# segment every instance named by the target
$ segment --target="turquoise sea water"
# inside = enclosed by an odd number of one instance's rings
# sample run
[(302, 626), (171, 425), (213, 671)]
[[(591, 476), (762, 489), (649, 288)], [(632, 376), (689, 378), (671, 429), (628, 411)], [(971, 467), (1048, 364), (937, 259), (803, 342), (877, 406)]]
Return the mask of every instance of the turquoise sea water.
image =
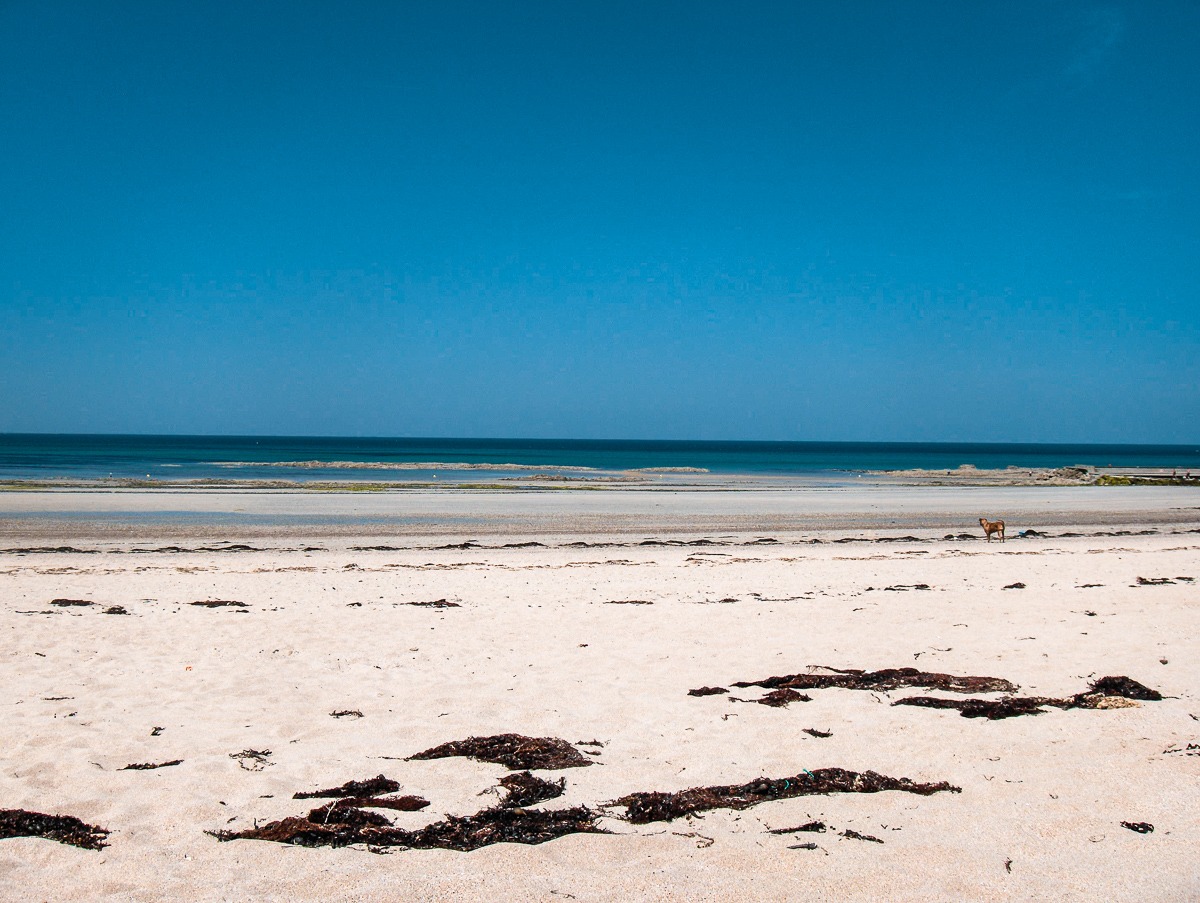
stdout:
[[(611, 471), (651, 468), (700, 468), (716, 474), (745, 474), (763, 476), (818, 476), (860, 471), (916, 468), (945, 469), (967, 464), (981, 468), (1052, 467), (1076, 464), (1119, 467), (1164, 467), (1200, 473), (1200, 446), (907, 443), (758, 442), (290, 437), (236, 437), (0, 434), (0, 479), (87, 479), (108, 478), (196, 479), (215, 478), (313, 480), (345, 479), (396, 480), (474, 480), (532, 472)], [(384, 462), (407, 465), (396, 470), (315, 465), (311, 462)], [(309, 462), (308, 467), (278, 466), (281, 462)]]

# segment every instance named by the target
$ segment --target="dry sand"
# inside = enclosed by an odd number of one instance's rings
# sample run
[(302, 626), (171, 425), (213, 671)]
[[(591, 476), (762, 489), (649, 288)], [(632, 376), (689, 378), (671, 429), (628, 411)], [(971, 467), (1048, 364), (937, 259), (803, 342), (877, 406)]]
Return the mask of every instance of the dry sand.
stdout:
[[(798, 499), (731, 493), (672, 499), (656, 515), (654, 497), (584, 493), (436, 497), (393, 515), (388, 534), (365, 539), (336, 519), (358, 504), (383, 517), (387, 498), (242, 497), (248, 512), (230, 512), (229, 495), (184, 503), (151, 494), (74, 495), (0, 500), (2, 548), (69, 544), (82, 552), (0, 552), (0, 665), (5, 713), (0, 762), (0, 807), (72, 815), (110, 830), (107, 848), (95, 852), (35, 838), (0, 839), (0, 898), (30, 900), (458, 899), (543, 900), (1193, 900), (1200, 897), (1200, 623), (1200, 541), (1193, 493), (1083, 489), (895, 491)], [(291, 794), (384, 774), (431, 801), (425, 811), (386, 813), (407, 828), (490, 807), (504, 766), (459, 758), (405, 762), (405, 757), (443, 742), (506, 732), (590, 742), (597, 766), (540, 773), (566, 779), (566, 794), (534, 808), (598, 807), (627, 793), (782, 778), (831, 766), (956, 785), (962, 792), (920, 796), (899, 792), (802, 797), (639, 826), (620, 819), (621, 807), (602, 809), (608, 835), (571, 835), (540, 845), (499, 844), (472, 851), (303, 848), (247, 839), (220, 843), (205, 831), (239, 830), (314, 808)], [(1069, 697), (1103, 675), (1127, 675), (1167, 697), (1128, 708), (1059, 710), (996, 721), (888, 703), (926, 691), (810, 690), (812, 700), (777, 709), (753, 703), (766, 691), (731, 683), (807, 671), (810, 667), (899, 668), (1008, 678), (1026, 695)], [(946, 524), (971, 532), (975, 513), (1032, 512), (1045, 532), (1157, 533), (1011, 539), (1006, 544), (943, 537)], [(218, 533), (255, 551), (140, 551), (169, 544), (195, 550)], [(830, 826), (824, 834), (769, 834), (816, 819)], [(717, 545), (639, 545), (649, 535)], [(241, 600), (247, 608), (196, 608), (197, 600)], [(827, 517), (849, 533), (797, 527)], [(697, 699), (687, 690), (716, 684), (732, 691)], [(271, 751), (262, 763), (230, 757), (244, 750)], [(156, 770), (121, 770), (125, 765), (183, 760)], [(447, 533), (488, 547), (447, 548)], [(55, 597), (94, 601), (96, 606), (51, 606)], [(1134, 834), (1121, 821), (1153, 823), (1154, 833)], [(444, 609), (408, 605), (440, 598), (460, 604)], [(477, 533), (453, 519), (477, 515)], [(536, 539), (545, 546), (495, 548)], [(1139, 586), (1138, 576), (1174, 582)], [(871, 541), (910, 534), (920, 541)], [(745, 545), (768, 534), (779, 543)], [(843, 836), (848, 829), (884, 843)]]

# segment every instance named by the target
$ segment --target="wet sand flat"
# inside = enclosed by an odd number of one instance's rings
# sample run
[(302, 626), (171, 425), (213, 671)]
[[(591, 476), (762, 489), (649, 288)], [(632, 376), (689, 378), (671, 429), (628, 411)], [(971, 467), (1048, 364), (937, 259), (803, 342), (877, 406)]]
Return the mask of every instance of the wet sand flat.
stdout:
[(883, 484), (810, 486), (801, 484), (785, 486), (753, 480), (723, 480), (708, 488), (513, 489), (509, 491), (405, 489), (382, 492), (307, 492), (260, 490), (186, 490), (182, 489), (0, 492), (0, 539), (106, 538), (188, 536), (219, 538), (257, 536), (492, 535), (534, 534), (551, 535), (782, 531), (936, 529), (957, 531), (973, 527), (980, 516), (1005, 517), (1016, 529), (1097, 525), (1140, 527), (1147, 524), (1184, 524), (1200, 521), (1200, 487), (1098, 487), (1094, 486), (916, 487)]

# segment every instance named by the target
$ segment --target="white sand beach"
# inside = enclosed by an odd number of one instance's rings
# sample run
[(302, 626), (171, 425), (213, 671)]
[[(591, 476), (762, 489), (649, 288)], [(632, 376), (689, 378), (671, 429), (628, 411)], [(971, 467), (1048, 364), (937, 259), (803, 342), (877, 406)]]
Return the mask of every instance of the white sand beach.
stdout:
[[(868, 491), (412, 493), (0, 493), (0, 648), (5, 741), (0, 750), (0, 809), (73, 816), (109, 832), (97, 851), (32, 836), (0, 840), (0, 898), (58, 900), (464, 900), (1188, 900), (1200, 897), (1200, 620), (1200, 498), (1190, 488), (891, 488)], [(294, 800), (292, 795), (383, 775), (430, 804), (419, 811), (370, 810), (409, 830), (496, 807), (506, 766), (467, 758), (407, 759), (446, 742), (508, 733), (565, 740), (595, 765), (532, 772), (566, 788), (527, 812), (589, 807), (602, 833), (573, 833), (536, 845), (500, 842), (467, 852), (354, 844), (332, 849), (214, 836), (305, 814), (329, 800)], [(949, 785), (958, 790), (799, 795), (635, 825), (613, 801), (627, 794), (820, 776), (833, 768)], [(1008, 680), (1019, 690), (965, 694), (919, 687), (865, 690), (818, 686), (784, 707), (755, 704), (769, 688), (732, 686), (777, 676), (833, 674), (828, 669), (895, 669)], [(1045, 705), (1040, 712), (995, 720), (894, 702), (907, 697), (996, 700), (1006, 695), (1070, 700), (1104, 676), (1124, 676), (1162, 695), (1161, 701), (1106, 696), (1102, 707)], [(979, 514), (1008, 520), (1008, 542), (983, 542)], [(771, 833), (819, 821), (825, 830)]]

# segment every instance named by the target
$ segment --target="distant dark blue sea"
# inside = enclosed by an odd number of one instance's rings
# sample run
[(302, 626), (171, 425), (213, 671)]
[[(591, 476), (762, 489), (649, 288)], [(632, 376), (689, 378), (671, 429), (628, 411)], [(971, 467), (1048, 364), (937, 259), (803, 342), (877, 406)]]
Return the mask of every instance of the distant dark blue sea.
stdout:
[(794, 477), (827, 476), (874, 470), (955, 468), (965, 464), (984, 469), (1009, 467), (1054, 467), (1083, 464), (1105, 467), (1148, 467), (1200, 471), (1200, 445), (1026, 444), (701, 441), (465, 439), (0, 434), (0, 479), (258, 479), (315, 480), (343, 479), (396, 480), (468, 480), (527, 472), (617, 471), (669, 468), (695, 468), (716, 474)]

